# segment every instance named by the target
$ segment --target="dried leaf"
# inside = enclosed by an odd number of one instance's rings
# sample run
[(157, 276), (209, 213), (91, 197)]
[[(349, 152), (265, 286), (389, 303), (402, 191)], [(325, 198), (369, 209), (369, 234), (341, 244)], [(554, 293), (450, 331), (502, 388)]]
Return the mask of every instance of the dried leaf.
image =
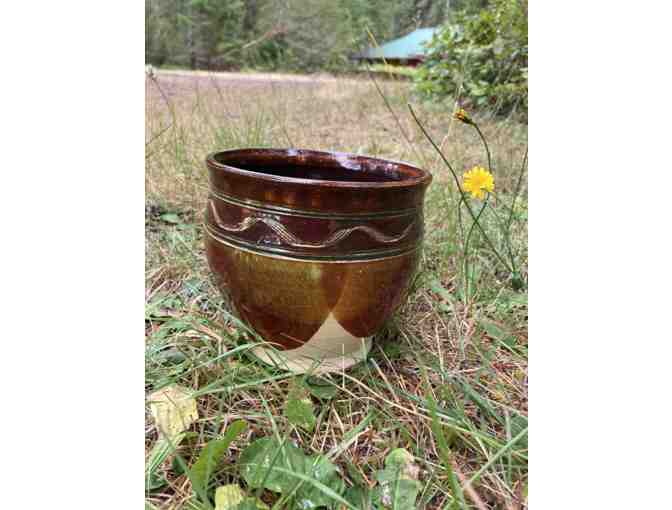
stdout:
[(245, 494), (241, 488), (236, 484), (217, 487), (215, 494), (215, 510), (234, 510), (238, 505), (245, 498)]
[(177, 385), (170, 385), (159, 390), (150, 395), (150, 409), (160, 435), (174, 442), (176, 437), (198, 419), (198, 413), (195, 399), (190, 396), (191, 391)]
[(245, 509), (260, 510), (265, 510), (269, 508), (268, 506), (256, 498), (248, 496), (245, 493), (237, 484), (222, 486), (217, 488), (215, 494), (215, 510), (241, 510)]

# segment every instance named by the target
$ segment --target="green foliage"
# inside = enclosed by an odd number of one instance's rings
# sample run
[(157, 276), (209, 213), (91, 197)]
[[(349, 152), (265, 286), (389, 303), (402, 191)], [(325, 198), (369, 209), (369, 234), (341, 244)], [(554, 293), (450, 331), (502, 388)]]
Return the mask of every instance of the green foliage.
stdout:
[(527, 0), (492, 0), (488, 7), (475, 13), (465, 10), (455, 14), (452, 20), (430, 44), (427, 59), (419, 69), (416, 89), (429, 98), (441, 98), (458, 96), (468, 105), (479, 107), (489, 106), (502, 113), (516, 109), (526, 116), (528, 97), (528, 59)]
[(204, 492), (207, 491), (209, 481), (211, 475), (228, 448), (229, 444), (246, 428), (246, 423), (242, 420), (237, 420), (228, 427), (223, 438), (211, 441), (205, 446), (196, 462), (191, 469), (192, 483), (201, 487)]
[(329, 381), (320, 379), (316, 377), (310, 377), (303, 381), (304, 387), (315, 397), (321, 400), (329, 400), (335, 397), (338, 392), (338, 387), (333, 383)]
[(281, 441), (274, 437), (267, 437), (256, 440), (243, 451), (240, 458), (242, 476), (250, 488), (258, 489), (263, 488), (282, 494), (285, 499), (293, 501), (287, 508), (308, 509), (322, 507), (333, 508), (335, 503), (340, 503), (339, 508), (346, 508), (412, 510), (416, 508), (415, 502), (423, 485), (418, 481), (419, 469), (412, 455), (404, 449), (395, 449), (386, 456), (384, 469), (376, 472), (374, 477), (378, 484), (372, 491), (367, 485), (355, 485), (347, 490), (337, 467), (323, 455), (307, 456), (298, 448), (286, 441)]
[(380, 506), (397, 510), (412, 510), (416, 508), (415, 501), (422, 487), (418, 479), (419, 468), (415, 465), (413, 456), (404, 449), (399, 448), (390, 452), (385, 460), (385, 469), (376, 473), (376, 479), (379, 483), (373, 498)]
[(295, 382), (290, 388), (285, 406), (285, 414), (289, 422), (310, 432), (314, 429), (316, 421), (314, 414), (314, 408), (307, 389), (299, 384)]
[(292, 495), (298, 508), (308, 509), (331, 505), (335, 502), (343, 502), (341, 495), (345, 488), (337, 467), (324, 456), (307, 456), (297, 447), (286, 441), (281, 442), (275, 437), (257, 439), (241, 453), (240, 462), (242, 476), (250, 488), (263, 488), (286, 495)]

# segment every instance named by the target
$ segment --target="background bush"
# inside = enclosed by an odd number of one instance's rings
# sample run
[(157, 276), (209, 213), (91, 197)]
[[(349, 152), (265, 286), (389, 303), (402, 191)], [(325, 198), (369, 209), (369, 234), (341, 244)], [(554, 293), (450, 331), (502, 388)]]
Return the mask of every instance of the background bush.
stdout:
[(478, 107), (490, 107), (499, 113), (518, 112), (526, 118), (528, 101), (528, 61), (527, 0), (493, 0), (480, 9), (465, 9), (451, 14), (451, 20), (429, 46), (428, 58), (418, 70), (416, 89), (422, 94), (433, 99), (459, 96), (463, 105)]

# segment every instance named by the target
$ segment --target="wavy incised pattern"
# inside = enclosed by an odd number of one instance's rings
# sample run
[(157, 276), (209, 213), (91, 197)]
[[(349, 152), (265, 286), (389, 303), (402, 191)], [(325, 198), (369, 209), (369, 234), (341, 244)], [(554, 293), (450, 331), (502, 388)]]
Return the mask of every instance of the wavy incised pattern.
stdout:
[(208, 203), (216, 225), (224, 231), (235, 233), (246, 231), (259, 223), (263, 223), (280, 237), (284, 242), (293, 247), (300, 248), (325, 248), (333, 246), (350, 236), (354, 232), (359, 231), (363, 232), (378, 242), (385, 244), (389, 244), (398, 242), (404, 239), (409, 233), (415, 224), (415, 219), (398, 235), (390, 236), (383, 233), (367, 225), (359, 225), (339, 230), (333, 233), (321, 242), (310, 242), (302, 240), (297, 237), (278, 221), (268, 217), (252, 216), (245, 217), (240, 223), (234, 225), (230, 225), (224, 222), (220, 217), (211, 199)]

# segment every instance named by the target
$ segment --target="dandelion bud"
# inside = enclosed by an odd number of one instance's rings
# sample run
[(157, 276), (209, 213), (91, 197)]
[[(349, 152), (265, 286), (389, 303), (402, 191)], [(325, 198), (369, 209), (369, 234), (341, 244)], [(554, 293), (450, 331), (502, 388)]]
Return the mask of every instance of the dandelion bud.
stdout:
[(454, 115), (454, 118), (462, 122), (470, 125), (474, 123), (473, 122), (472, 120), (464, 109), (460, 108)]

